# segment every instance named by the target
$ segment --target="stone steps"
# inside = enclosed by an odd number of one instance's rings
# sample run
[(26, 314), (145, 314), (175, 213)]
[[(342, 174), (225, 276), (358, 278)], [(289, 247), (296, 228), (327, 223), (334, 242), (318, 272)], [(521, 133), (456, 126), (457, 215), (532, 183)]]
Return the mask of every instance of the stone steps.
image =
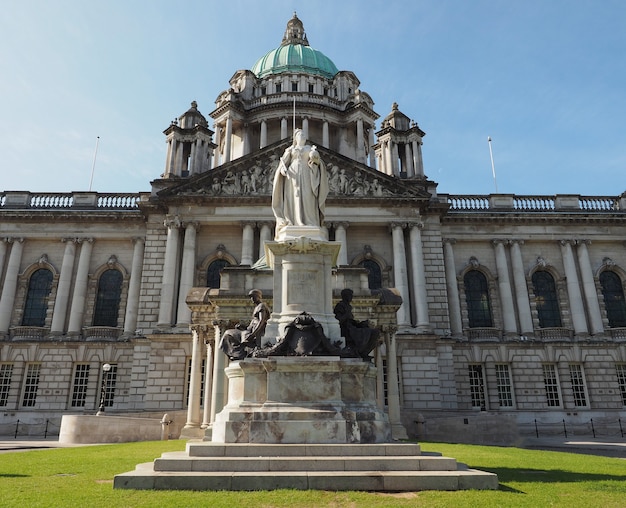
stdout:
[(239, 490), (243, 491), (287, 489), (391, 491), (498, 489), (498, 480), (495, 474), (469, 469), (454, 459), (434, 454), (422, 454), (417, 444), (408, 444), (298, 445), (199, 443), (189, 442), (185, 452), (167, 452), (152, 463), (141, 464), (133, 471), (115, 476), (114, 488), (141, 489), (207, 490)]

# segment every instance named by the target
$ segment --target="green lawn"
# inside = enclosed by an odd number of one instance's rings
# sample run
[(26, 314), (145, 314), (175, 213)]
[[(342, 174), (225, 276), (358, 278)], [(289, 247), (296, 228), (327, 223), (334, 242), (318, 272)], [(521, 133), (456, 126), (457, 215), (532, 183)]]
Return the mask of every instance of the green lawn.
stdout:
[(422, 492), (390, 494), (384, 493), (305, 491), (239, 492), (134, 491), (130, 490), (113, 490), (113, 475), (134, 469), (137, 463), (151, 461), (165, 451), (182, 450), (186, 444), (182, 441), (164, 441), (42, 450), (0, 454), (0, 507), (154, 507), (158, 506), (185, 507), (208, 506), (212, 508), (321, 507), (459, 507), (540, 507), (553, 506), (610, 508), (626, 506), (626, 460), (568, 453), (535, 451), (512, 448), (435, 443), (422, 443), (422, 450), (440, 452), (472, 467), (498, 473), (500, 484), (499, 491)]

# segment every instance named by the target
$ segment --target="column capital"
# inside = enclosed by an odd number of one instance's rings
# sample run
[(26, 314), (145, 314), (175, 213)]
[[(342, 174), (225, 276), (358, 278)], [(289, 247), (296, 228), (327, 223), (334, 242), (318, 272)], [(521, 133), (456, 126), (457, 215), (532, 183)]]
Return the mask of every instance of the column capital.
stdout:
[(81, 239), (80, 238), (76, 238), (67, 237), (63, 238), (61, 240), (62, 243), (80, 243)]
[(491, 241), (492, 245), (496, 246), (499, 245), (507, 245), (509, 242), (509, 240), (503, 239), (492, 239)]
[(210, 334), (212, 330), (210, 325), (206, 324), (194, 324), (190, 326), (190, 330), (198, 336), (205, 343), (211, 339)]
[(259, 221), (255, 224), (257, 224), (257, 226), (261, 228), (261, 227), (266, 226), (270, 228), (273, 228), (274, 226), (274, 222), (272, 221)]
[(243, 227), (247, 226), (251, 226), (254, 228), (256, 227), (258, 223), (255, 221), (245, 220), (247, 221), (241, 221), (240, 224)]
[(164, 226), (171, 229), (174, 228), (180, 228), (181, 226), (181, 222), (178, 216), (171, 216), (167, 215), (164, 221)]
[(422, 221), (413, 221), (408, 223), (408, 227), (412, 229), (415, 228), (419, 229), (420, 230), (424, 229), (425, 225)]
[(350, 223), (347, 221), (337, 221), (331, 223), (332, 227), (336, 229), (339, 227), (344, 227), (342, 228), (346, 229), (349, 227)]
[(518, 245), (523, 245), (525, 244), (525, 240), (521, 239), (513, 239), (509, 240), (510, 244), (513, 245), (517, 244)]
[(397, 228), (406, 229), (408, 224), (407, 222), (403, 222), (395, 221), (389, 223), (389, 227), (390, 231), (392, 231)]
[(574, 245), (576, 241), (572, 239), (562, 239), (558, 241), (561, 246), (570, 246)]
[(200, 225), (199, 221), (181, 221), (181, 227), (186, 228), (189, 226), (193, 227), (197, 230), (199, 229)]
[(589, 239), (578, 239), (574, 242), (578, 245), (584, 245), (588, 246), (591, 245), (592, 241)]
[(4, 240), (8, 243), (23, 243), (25, 240), (25, 238), (21, 237), (8, 237)]
[(145, 238), (143, 237), (133, 237), (132, 236), (131, 241), (134, 244), (141, 243), (145, 243)]
[(457, 241), (456, 238), (443, 238), (442, 241), (445, 244), (455, 245)]
[(80, 244), (85, 243), (93, 244), (95, 241), (96, 240), (92, 237), (87, 237), (89, 238), (76, 238), (75, 241)]

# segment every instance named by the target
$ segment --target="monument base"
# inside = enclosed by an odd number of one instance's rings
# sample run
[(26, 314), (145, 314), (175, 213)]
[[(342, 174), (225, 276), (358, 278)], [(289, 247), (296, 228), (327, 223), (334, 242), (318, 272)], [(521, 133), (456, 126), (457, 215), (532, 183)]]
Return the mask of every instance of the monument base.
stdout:
[(217, 416), (212, 427), (212, 442), (231, 443), (254, 443), (277, 444), (281, 443), (322, 444), (379, 443), (391, 441), (391, 429), (387, 415), (376, 404), (376, 380), (377, 370), (374, 366), (356, 359), (341, 359), (337, 357), (273, 357), (269, 358), (251, 358), (232, 363), (224, 370), (229, 380), (229, 402)]

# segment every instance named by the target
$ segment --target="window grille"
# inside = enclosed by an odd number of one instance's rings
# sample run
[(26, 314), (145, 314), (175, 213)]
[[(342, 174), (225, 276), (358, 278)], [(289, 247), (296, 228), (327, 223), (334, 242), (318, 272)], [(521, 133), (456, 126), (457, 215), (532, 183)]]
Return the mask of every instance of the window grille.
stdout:
[(121, 296), (123, 277), (121, 272), (115, 269), (109, 269), (104, 272), (99, 279), (93, 323), (93, 326), (98, 326), (117, 327), (118, 321), (119, 307)]
[(513, 407), (513, 393), (511, 380), (509, 366), (505, 364), (496, 364), (495, 367), (497, 383), (497, 387), (500, 407)]
[(569, 366), (570, 376), (574, 401), (576, 407), (587, 407), (587, 398), (585, 392), (585, 385), (583, 372), (581, 364), (570, 364)]
[(622, 399), (622, 404), (626, 407), (626, 364), (617, 364), (616, 367), (618, 384), (620, 391)]
[(470, 386), (471, 404), (473, 408), (479, 408), (482, 410), (486, 410), (486, 404), (484, 386), (483, 370), (482, 365), (469, 365), (469, 376)]
[[(111, 364), (111, 368), (108, 372), (104, 372), (101, 368), (100, 370), (102, 373), (103, 378), (101, 382), (104, 383), (105, 388), (104, 399), (104, 407), (111, 407), (114, 402), (116, 381), (117, 375), (117, 364)], [(98, 394), (99, 397), (102, 394)]]
[(48, 303), (48, 299), (52, 286), (53, 275), (51, 271), (47, 269), (38, 269), (30, 276), (22, 321), (22, 326), (33, 326), (42, 327), (45, 325)]
[(7, 406), (8, 399), (12, 376), (13, 368), (13, 364), (5, 363), (0, 365), (0, 407), (4, 407)]
[(493, 322), (489, 297), (489, 293), (487, 280), (484, 274), (477, 270), (469, 270), (464, 277), (464, 283), (468, 314), (469, 324), (469, 328), (486, 327), (493, 327)]
[(230, 264), (227, 260), (221, 259), (217, 259), (209, 264), (207, 271), (207, 288), (220, 288), (220, 276), (221, 270), (227, 266), (230, 266)]
[(41, 364), (37, 363), (32, 363), (27, 365), (26, 376), (25, 376), (23, 393), (22, 404), (23, 407), (35, 407), (39, 383)]
[(72, 391), (71, 407), (85, 407), (90, 367), (88, 364), (75, 364), (74, 379)]
[(540, 328), (562, 327), (561, 319), (555, 283), (551, 274), (545, 271), (536, 271), (532, 276), (532, 280), (536, 303)]
[(370, 259), (365, 259), (359, 265), (368, 270), (368, 285), (369, 289), (378, 289), (382, 288), (382, 272), (379, 264), (375, 261)]
[(544, 364), (543, 367), (544, 382), (547, 404), (550, 407), (559, 407), (560, 403), (559, 388), (555, 365), (551, 364)]
[(610, 328), (621, 327), (626, 327), (626, 303), (621, 279), (616, 273), (609, 271), (605, 271), (600, 274), (599, 279), (601, 285), (604, 298), (604, 303)]

